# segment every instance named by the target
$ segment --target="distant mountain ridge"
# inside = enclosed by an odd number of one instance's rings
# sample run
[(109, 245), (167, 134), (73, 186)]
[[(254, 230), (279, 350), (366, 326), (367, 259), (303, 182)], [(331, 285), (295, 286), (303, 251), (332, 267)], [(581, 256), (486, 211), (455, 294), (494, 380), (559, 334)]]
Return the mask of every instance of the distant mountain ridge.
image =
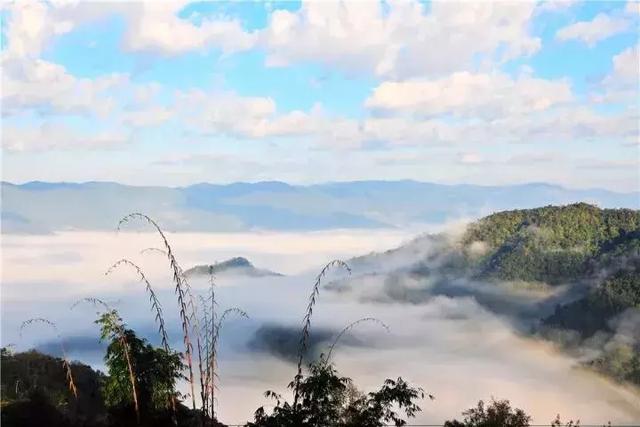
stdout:
[(42, 233), (64, 230), (113, 230), (115, 219), (135, 210), (154, 216), (167, 231), (245, 231), (257, 229), (283, 231), (404, 227), (416, 224), (440, 224), (450, 220), (478, 218), (496, 211), (581, 202), (596, 204), (602, 207), (640, 208), (640, 192), (620, 193), (600, 189), (574, 190), (548, 184), (538, 183), (505, 186), (449, 185), (404, 180), (400, 181), (370, 181), (336, 182), (303, 186), (274, 181), (251, 183), (213, 184), (202, 183), (183, 187), (132, 186), (109, 182), (63, 183), (30, 182), (22, 184), (2, 183), (2, 233)]
[(187, 276), (207, 276), (211, 274), (215, 275), (227, 273), (252, 277), (279, 276), (282, 276), (282, 274), (265, 269), (256, 268), (250, 261), (243, 257), (234, 257), (234, 258), (208, 265), (197, 265), (188, 269), (183, 273)]

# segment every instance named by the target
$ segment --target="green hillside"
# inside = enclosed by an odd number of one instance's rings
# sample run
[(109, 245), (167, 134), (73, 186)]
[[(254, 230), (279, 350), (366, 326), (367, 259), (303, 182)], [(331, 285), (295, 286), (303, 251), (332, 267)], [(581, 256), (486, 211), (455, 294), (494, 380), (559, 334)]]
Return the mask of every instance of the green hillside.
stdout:
[[(597, 335), (612, 337), (616, 333), (614, 320), (630, 309), (640, 309), (640, 211), (625, 209), (602, 209), (583, 203), (559, 207), (552, 206), (535, 209), (510, 211), (493, 214), (472, 224), (462, 239), (465, 248), (481, 241), (486, 251), (480, 256), (472, 256), (469, 250), (466, 257), (474, 277), (480, 279), (537, 282), (543, 282), (555, 285), (573, 283), (585, 287), (582, 297), (557, 306), (551, 315), (541, 320), (539, 334), (554, 339), (568, 333), (582, 342)], [(613, 342), (602, 347), (601, 355), (588, 363), (593, 367), (619, 380), (640, 384), (640, 345), (636, 342)]]
[(596, 274), (600, 268), (640, 247), (637, 240), (640, 229), (640, 211), (625, 209), (601, 209), (584, 203), (558, 207), (551, 206), (535, 209), (507, 211), (488, 216), (472, 224), (463, 238), (463, 243), (483, 242), (487, 247), (487, 252), (477, 262), (477, 276), (489, 279), (535, 281), (557, 284), (589, 278)]
[(0, 355), (1, 365), (1, 383), (2, 425), (48, 425), (53, 426), (88, 425), (107, 416), (101, 393), (101, 385), (104, 378), (103, 374), (80, 362), (72, 362), (72, 367), (78, 398), (76, 399), (68, 387), (62, 360), (34, 351), (12, 353), (3, 347)]

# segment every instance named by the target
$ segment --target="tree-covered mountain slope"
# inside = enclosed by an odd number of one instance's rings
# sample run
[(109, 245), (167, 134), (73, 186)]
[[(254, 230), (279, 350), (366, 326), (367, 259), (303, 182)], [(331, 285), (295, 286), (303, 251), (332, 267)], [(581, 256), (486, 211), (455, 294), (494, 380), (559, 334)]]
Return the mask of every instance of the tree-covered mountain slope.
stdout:
[(640, 384), (640, 211), (628, 209), (603, 209), (584, 203), (507, 211), (493, 214), (479, 220), (456, 232), (421, 236), (396, 249), (355, 258), (350, 261), (355, 273), (351, 279), (330, 284), (328, 288), (345, 293), (352, 292), (368, 300), (421, 304), (436, 296), (473, 298), (478, 304), (495, 313), (509, 318), (520, 331), (553, 340), (572, 350), (589, 348), (588, 364), (616, 378)]
[(622, 256), (626, 256), (638, 249), (637, 238), (640, 228), (640, 211), (625, 209), (603, 209), (583, 203), (559, 207), (551, 206), (541, 208), (501, 212), (486, 217), (470, 225), (463, 238), (463, 243), (469, 245), (479, 242), (486, 246), (486, 253), (477, 261), (479, 269), (477, 274), (481, 277), (508, 280), (538, 281), (555, 284), (584, 279), (598, 274), (600, 269)]
[[(77, 398), (71, 393), (61, 359), (33, 351), (13, 353), (3, 347), (0, 353), (1, 377), (2, 425), (48, 425), (55, 426), (78, 425), (107, 416), (101, 393), (101, 385), (105, 375), (80, 362), (72, 362), (71, 366), (74, 376), (74, 383), (77, 388)], [(45, 413), (48, 406), (43, 403), (34, 410), (40, 414), (31, 413), (29, 417), (24, 416), (32, 411), (22, 406), (31, 400), (35, 400), (34, 394), (39, 395), (39, 401), (53, 403), (55, 407), (48, 408), (50, 413)], [(62, 412), (58, 412), (55, 408), (62, 408)]]

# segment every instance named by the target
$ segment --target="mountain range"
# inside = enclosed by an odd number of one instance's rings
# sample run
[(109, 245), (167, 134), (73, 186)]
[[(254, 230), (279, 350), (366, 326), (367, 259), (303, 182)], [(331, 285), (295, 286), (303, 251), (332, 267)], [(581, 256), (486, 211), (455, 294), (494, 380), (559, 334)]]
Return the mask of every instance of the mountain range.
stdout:
[(369, 181), (339, 182), (311, 185), (292, 185), (275, 181), (251, 183), (215, 184), (197, 184), (183, 187), (133, 186), (109, 182), (63, 183), (30, 182), (22, 184), (3, 182), (1, 186), (2, 204), (2, 233), (44, 233), (63, 230), (113, 230), (114, 220), (136, 210), (150, 215), (169, 231), (183, 231), (312, 230), (405, 227), (416, 224), (439, 224), (460, 219), (474, 219), (500, 210), (584, 202), (611, 208), (621, 207), (640, 208), (640, 192), (622, 193), (599, 189), (577, 190), (541, 183), (503, 186), (449, 185), (404, 180), (400, 181)]

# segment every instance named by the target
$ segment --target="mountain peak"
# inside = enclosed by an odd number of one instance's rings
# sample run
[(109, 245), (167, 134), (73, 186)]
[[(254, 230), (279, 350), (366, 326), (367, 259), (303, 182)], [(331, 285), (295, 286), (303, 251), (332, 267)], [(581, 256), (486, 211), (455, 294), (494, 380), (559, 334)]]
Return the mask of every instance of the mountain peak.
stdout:
[(276, 276), (282, 276), (281, 274), (265, 269), (256, 268), (247, 258), (241, 257), (234, 257), (224, 261), (213, 263), (215, 264), (197, 265), (185, 271), (185, 275), (190, 276), (206, 276), (210, 274), (218, 275), (219, 274), (233, 274), (253, 277)]

